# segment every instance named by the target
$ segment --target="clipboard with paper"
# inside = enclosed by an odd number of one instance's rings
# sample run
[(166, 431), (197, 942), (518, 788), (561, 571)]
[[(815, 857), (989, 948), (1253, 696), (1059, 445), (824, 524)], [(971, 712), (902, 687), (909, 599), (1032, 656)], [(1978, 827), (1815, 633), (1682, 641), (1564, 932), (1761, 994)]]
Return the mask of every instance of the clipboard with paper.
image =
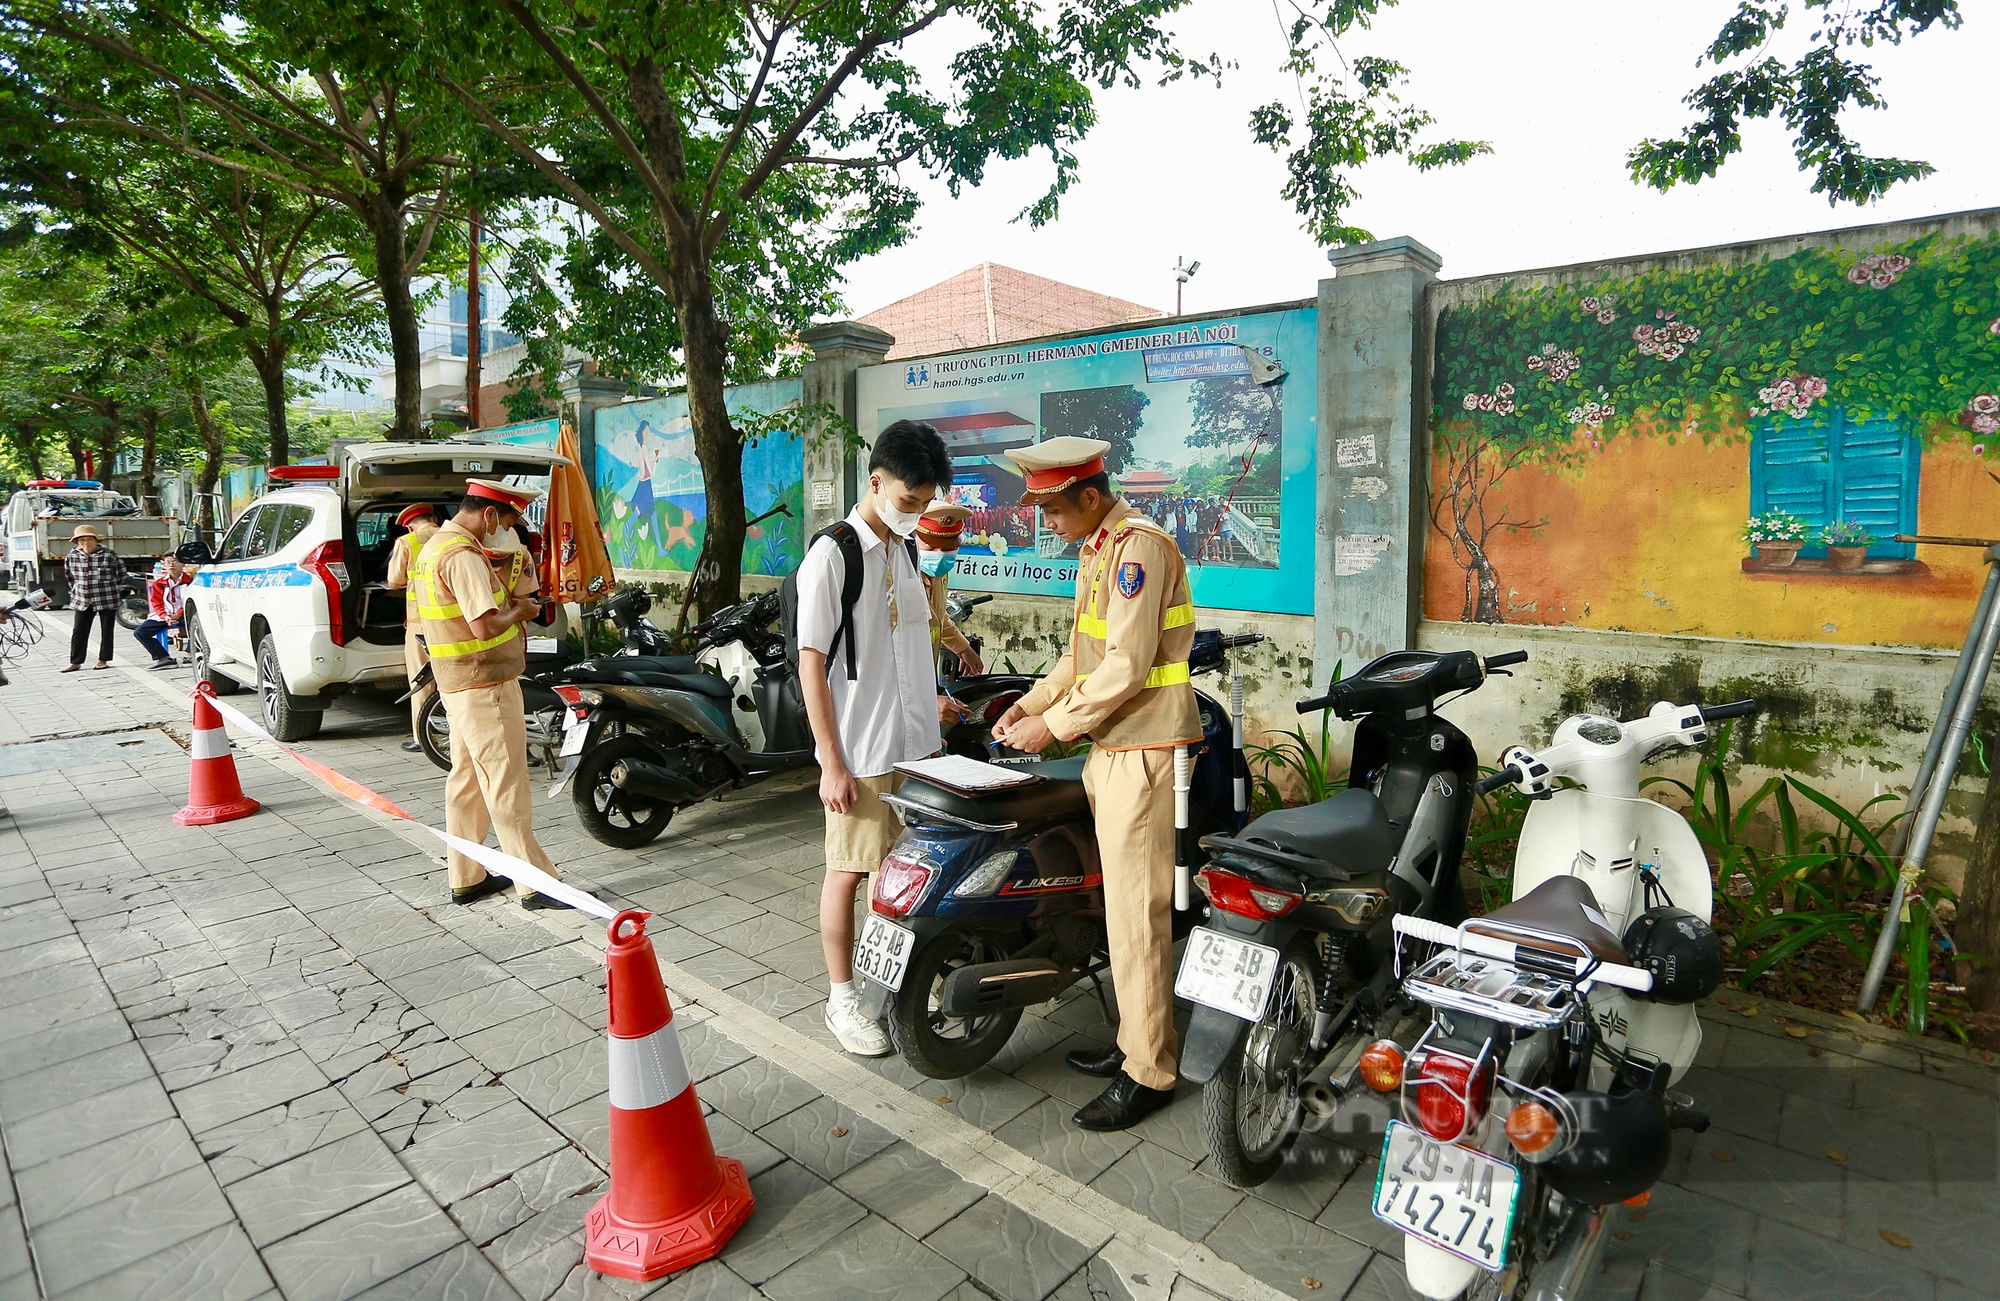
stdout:
[(1011, 767), (972, 759), (961, 755), (945, 754), (926, 759), (895, 764), (893, 770), (907, 777), (916, 777), (958, 795), (976, 798), (1022, 787), (1043, 781), (1040, 775)]

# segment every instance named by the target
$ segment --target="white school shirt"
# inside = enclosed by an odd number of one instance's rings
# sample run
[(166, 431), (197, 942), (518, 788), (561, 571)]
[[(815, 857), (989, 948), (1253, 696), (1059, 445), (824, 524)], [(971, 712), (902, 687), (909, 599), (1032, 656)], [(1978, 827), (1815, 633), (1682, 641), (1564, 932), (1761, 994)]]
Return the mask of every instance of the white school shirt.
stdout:
[[(860, 538), (864, 578), (851, 617), (856, 679), (847, 679), (848, 645), (830, 650), (841, 623), (840, 598), (845, 578), (844, 559), (833, 538), (822, 538), (811, 547), (798, 573), (798, 636), (800, 648), (825, 652), (839, 742), (849, 771), (858, 778), (888, 774), (896, 763), (924, 758), (941, 750), (928, 595), (901, 539), (886, 546), (857, 509), (846, 520)], [(892, 586), (897, 625), (892, 632), (890, 611)]]

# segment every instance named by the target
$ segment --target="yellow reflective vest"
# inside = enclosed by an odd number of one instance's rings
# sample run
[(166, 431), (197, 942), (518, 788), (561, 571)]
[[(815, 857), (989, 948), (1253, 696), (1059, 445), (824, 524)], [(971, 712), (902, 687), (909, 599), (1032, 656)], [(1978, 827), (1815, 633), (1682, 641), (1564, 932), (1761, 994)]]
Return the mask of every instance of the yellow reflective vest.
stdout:
[[(469, 551), (478, 561), (478, 569), (493, 584), (492, 603), (503, 608), (511, 601), (512, 587), (528, 557), (526, 551), (513, 553), (511, 573), (504, 577), (494, 572), (477, 540), (454, 523), (446, 523), (425, 543), (412, 568), (410, 583), (438, 688), (447, 693), (500, 683), (522, 675), (526, 667), (526, 637), (518, 624), (497, 636), (481, 639), (475, 634), (440, 568), (453, 553)], [(468, 567), (450, 566), (463, 575)]]

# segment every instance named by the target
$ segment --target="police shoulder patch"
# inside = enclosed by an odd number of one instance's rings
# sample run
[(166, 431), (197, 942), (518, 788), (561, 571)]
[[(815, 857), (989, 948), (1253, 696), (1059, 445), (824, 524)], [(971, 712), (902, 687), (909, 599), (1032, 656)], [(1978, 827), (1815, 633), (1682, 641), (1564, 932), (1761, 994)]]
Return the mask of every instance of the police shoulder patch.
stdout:
[(1133, 598), (1142, 590), (1145, 580), (1145, 571), (1143, 565), (1137, 562), (1124, 562), (1119, 567), (1116, 578), (1118, 591), (1126, 598)]

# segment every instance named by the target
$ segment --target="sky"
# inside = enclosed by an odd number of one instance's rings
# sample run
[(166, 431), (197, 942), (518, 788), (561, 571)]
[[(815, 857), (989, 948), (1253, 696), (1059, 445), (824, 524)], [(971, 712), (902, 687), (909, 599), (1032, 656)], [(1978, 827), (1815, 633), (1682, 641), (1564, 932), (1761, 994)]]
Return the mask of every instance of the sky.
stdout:
[[(1361, 168), (1348, 221), (1381, 237), (1410, 235), (1443, 256), (1442, 277), (1457, 278), (1931, 215), (2000, 204), (2000, 153), (1985, 92), (2000, 54), (2000, 6), (1970, 0), (1963, 27), (1864, 53), (1882, 79), (1886, 110), (1849, 113), (1845, 125), (1868, 152), (1925, 159), (1938, 169), (1931, 179), (1899, 186), (1871, 207), (1829, 206), (1791, 156), (1786, 129), (1775, 120), (1745, 125), (1745, 150), (1711, 180), (1662, 195), (1630, 182), (1624, 156), (1639, 139), (1676, 135), (1691, 117), (1679, 100), (1709, 72), (1694, 61), (1736, 6), (1736, 0), (1634, 5), (1626, 0), (1406, 0), (1373, 28), (1344, 43), (1344, 53), (1393, 57), (1412, 69), (1404, 97), (1435, 116), (1434, 138), (1487, 139), (1495, 152), (1464, 166), (1421, 175), (1396, 160)], [(1185, 291), (1185, 312), (1196, 313), (1312, 297), (1328, 263), (1279, 192), (1285, 180), (1281, 156), (1250, 141), (1248, 110), (1276, 96), (1297, 107), (1297, 90), (1279, 70), (1285, 40), (1271, 0), (1195, 0), (1173, 21), (1188, 50), (1216, 51), (1239, 64), (1223, 81), (1098, 93), (1099, 123), (1077, 150), (1083, 169), (1056, 222), (1037, 230), (1011, 219), (1048, 184), (1046, 158), (994, 166), (986, 184), (953, 200), (941, 185), (909, 175), (927, 200), (914, 241), (851, 267), (845, 297), (857, 316), (987, 260), (1172, 311), (1177, 257), (1203, 264)], [(1799, 17), (1776, 52), (1797, 51), (1810, 27)]]

